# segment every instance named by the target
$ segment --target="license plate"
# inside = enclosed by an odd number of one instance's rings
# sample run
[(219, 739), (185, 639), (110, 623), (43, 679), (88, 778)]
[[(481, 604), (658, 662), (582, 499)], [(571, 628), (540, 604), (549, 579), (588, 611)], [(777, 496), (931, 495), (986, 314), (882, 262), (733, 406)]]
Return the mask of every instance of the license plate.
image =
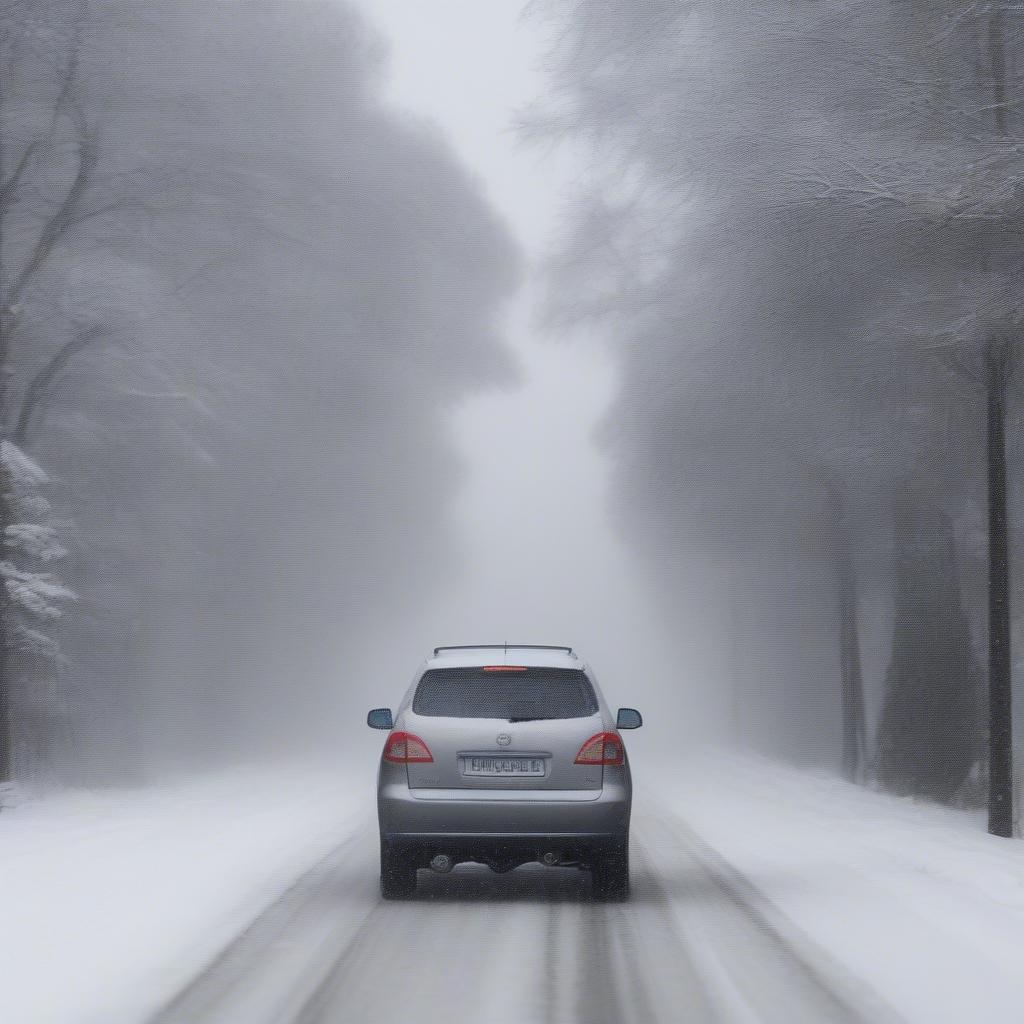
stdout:
[(463, 774), (469, 776), (516, 776), (521, 777), (544, 776), (544, 762), (543, 758), (517, 757), (486, 757), (466, 756), (464, 760)]

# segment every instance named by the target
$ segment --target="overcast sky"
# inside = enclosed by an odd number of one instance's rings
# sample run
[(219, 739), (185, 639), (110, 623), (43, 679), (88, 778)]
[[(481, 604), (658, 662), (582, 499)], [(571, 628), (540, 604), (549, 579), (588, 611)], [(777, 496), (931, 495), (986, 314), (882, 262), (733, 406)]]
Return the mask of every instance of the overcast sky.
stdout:
[[(422, 644), (503, 641), (570, 643), (578, 646), (594, 664), (612, 701), (639, 701), (655, 680), (646, 679), (633, 694), (638, 648), (646, 649), (643, 664), (653, 664), (656, 639), (650, 626), (647, 599), (621, 541), (612, 532), (606, 515), (608, 463), (591, 436), (614, 393), (614, 370), (598, 342), (537, 337), (531, 327), (532, 286), (527, 286), (508, 314), (508, 336), (525, 366), (525, 382), (513, 391), (483, 393), (453, 414), (452, 435), (470, 470), (458, 498), (456, 511), (465, 563), (453, 571), (451, 595), (402, 632)], [(537, 24), (522, 18), (523, 0), (357, 0), (371, 22), (389, 39), (390, 51), (387, 94), (395, 104), (440, 125), (533, 260), (544, 253), (556, 229), (560, 197), (572, 184), (568, 160), (524, 146), (509, 127), (513, 113), (544, 90), (539, 64), (543, 43)]]

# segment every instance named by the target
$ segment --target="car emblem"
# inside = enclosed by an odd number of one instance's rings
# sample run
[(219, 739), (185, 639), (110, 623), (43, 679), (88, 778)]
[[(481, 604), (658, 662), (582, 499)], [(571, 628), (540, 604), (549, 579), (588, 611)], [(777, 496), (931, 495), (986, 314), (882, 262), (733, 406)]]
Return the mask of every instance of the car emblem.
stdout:
[(506, 733), (500, 733), (497, 737), (497, 741), (498, 745), (504, 746), (508, 746), (511, 742), (512, 738), (510, 734)]

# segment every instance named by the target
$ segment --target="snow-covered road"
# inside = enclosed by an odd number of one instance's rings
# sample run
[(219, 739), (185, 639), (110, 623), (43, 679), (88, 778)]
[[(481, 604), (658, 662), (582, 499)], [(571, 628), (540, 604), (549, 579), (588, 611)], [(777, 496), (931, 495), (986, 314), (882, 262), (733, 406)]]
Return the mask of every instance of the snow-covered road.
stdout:
[(626, 904), (601, 904), (591, 900), (588, 874), (569, 869), (522, 868), (505, 876), (467, 865), (444, 877), (421, 871), (418, 894), (410, 901), (384, 902), (377, 895), (376, 837), (372, 822), (327, 857), (272, 906), (200, 976), (153, 1019), (153, 1024), (259, 1024), (418, 1021), (485, 1021), (489, 1024), (621, 1024), (663, 1021), (728, 1021), (788, 1024), (886, 1020), (890, 1015), (808, 943), (780, 930), (754, 898), (677, 819), (640, 806), (633, 829), (634, 897)]
[(394, 1020), (534, 1024), (564, 1021), (813, 1022), (899, 1019), (917, 1024), (1024, 1019), (1020, 937), (1024, 932), (1024, 843), (986, 836), (980, 815), (898, 798), (769, 761), (705, 751), (668, 771), (638, 771), (633, 836), (633, 899), (621, 905), (594, 903), (587, 874), (564, 869), (523, 868), (502, 877), (467, 865), (448, 877), (422, 873), (416, 899), (387, 905), (379, 899), (372, 773), (341, 764), (278, 765), (136, 790), (55, 793), (0, 812), (0, 900), (6, 919), (0, 934), (0, 1021), (23, 1024), (142, 1024), (146, 1021), (243, 1024)]

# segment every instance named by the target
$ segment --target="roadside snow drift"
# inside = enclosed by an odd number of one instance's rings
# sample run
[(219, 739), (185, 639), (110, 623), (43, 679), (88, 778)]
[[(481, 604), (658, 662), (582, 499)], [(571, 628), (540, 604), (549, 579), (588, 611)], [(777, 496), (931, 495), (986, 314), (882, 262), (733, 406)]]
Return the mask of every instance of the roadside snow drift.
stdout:
[(365, 795), (368, 786), (341, 785), (341, 773), (263, 769), (148, 791), (74, 792), (0, 812), (0, 899), (4, 920), (0, 941), (3, 984), (0, 988), (0, 1020), (20, 1024), (113, 1024), (145, 1020), (296, 878), (347, 836), (356, 817), (354, 794)]
[(700, 756), (678, 770), (669, 788), (656, 778), (641, 778), (637, 789), (649, 807), (657, 799), (713, 849), (814, 944), (909, 1021), (933, 1024), (1024, 1018), (1024, 842), (987, 836), (983, 814), (943, 808), (866, 790), (830, 776), (810, 774), (760, 759)]

